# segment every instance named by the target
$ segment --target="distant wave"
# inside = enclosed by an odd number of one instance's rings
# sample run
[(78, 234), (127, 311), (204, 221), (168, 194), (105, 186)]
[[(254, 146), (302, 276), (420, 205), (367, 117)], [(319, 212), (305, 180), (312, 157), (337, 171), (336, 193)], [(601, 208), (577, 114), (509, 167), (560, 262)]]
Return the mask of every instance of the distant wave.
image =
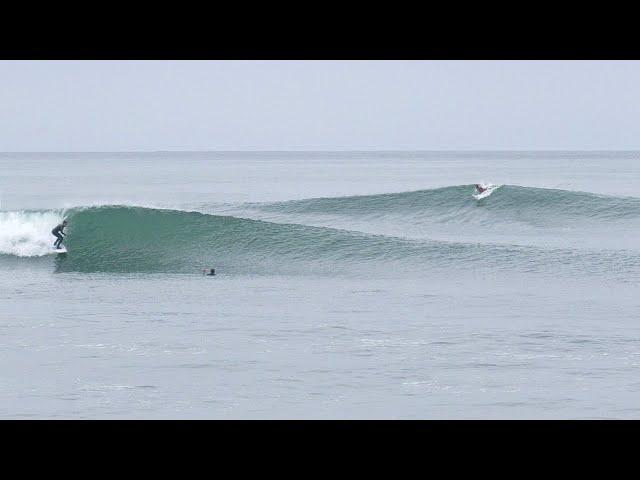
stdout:
[[(0, 263), (3, 256), (37, 257), (49, 252), (51, 241), (50, 228), (64, 215), (71, 219), (67, 243), (70, 253), (67, 257), (55, 259), (56, 272), (154, 272), (195, 273), (210, 265), (228, 273), (251, 274), (289, 274), (360, 273), (372, 269), (392, 271), (400, 275), (435, 269), (449, 270), (454, 267), (464, 270), (483, 268), (498, 270), (599, 273), (640, 271), (640, 254), (626, 251), (577, 252), (569, 249), (542, 249), (529, 247), (458, 242), (422, 241), (305, 225), (274, 223), (235, 217), (183, 211), (124, 206), (104, 206), (72, 209), (66, 212), (3, 212), (3, 226), (0, 241)], [(297, 203), (314, 208), (327, 202), (313, 200)], [(13, 234), (13, 244), (7, 236), (10, 229), (26, 232), (21, 237)], [(404, 202), (412, 203), (415, 194), (404, 194)], [(12, 223), (11, 229), (3, 227), (8, 218)], [(378, 195), (374, 202), (385, 204)]]
[(441, 188), (407, 192), (360, 196), (309, 199), (263, 204), (251, 204), (247, 207), (263, 211), (296, 214), (367, 216), (378, 217), (386, 215), (396, 215), (419, 220), (426, 219), (432, 222), (456, 222), (460, 223), (503, 222), (529, 223), (534, 225), (561, 224), (578, 220), (596, 220), (600, 222), (640, 218), (640, 198), (606, 196), (583, 192), (505, 185), (495, 190), (491, 196), (478, 201), (472, 197), (474, 190), (473, 185), (459, 185)]

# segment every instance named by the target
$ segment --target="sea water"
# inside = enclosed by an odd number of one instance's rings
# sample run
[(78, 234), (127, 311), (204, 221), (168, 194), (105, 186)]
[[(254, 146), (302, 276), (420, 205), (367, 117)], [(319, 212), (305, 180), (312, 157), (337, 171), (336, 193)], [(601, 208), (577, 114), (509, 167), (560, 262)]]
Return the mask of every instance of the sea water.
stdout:
[[(639, 310), (640, 250), (636, 241), (640, 223), (640, 152), (162, 152), (154, 153), (0, 153), (0, 418), (640, 418), (640, 333)], [(64, 218), (69, 220), (66, 255), (51, 254), (52, 228)], [(483, 200), (473, 199), (474, 183), (501, 185)], [(202, 274), (215, 267), (215, 278)]]

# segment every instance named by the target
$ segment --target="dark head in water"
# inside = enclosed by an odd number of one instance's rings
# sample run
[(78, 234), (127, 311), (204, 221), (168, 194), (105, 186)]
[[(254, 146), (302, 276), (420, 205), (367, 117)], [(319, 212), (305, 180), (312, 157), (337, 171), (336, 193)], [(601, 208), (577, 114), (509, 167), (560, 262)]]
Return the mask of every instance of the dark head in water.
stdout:
[(209, 273), (205, 273), (207, 272), (207, 269), (203, 270), (203, 274), (207, 276), (215, 276), (215, 269), (213, 268), (208, 269), (210, 270)]

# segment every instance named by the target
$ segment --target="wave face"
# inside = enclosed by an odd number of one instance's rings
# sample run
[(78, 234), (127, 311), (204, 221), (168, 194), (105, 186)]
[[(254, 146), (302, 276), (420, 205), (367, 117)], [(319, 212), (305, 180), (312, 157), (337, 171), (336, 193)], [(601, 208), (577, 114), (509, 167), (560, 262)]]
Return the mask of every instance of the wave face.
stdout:
[(72, 209), (66, 212), (4, 212), (2, 232), (6, 232), (4, 221), (10, 221), (17, 231), (26, 232), (19, 242), (8, 243), (3, 239), (0, 261), (19, 256), (41, 256), (43, 252), (50, 253), (50, 229), (64, 216), (70, 219), (67, 243), (70, 255), (54, 256), (56, 272), (173, 273), (199, 273), (205, 268), (214, 267), (224, 274), (378, 274), (405, 275), (479, 271), (492, 272), (502, 271), (543, 272), (555, 275), (596, 274), (614, 274), (628, 279), (637, 277), (640, 272), (640, 252), (621, 250), (580, 251), (558, 248), (544, 249), (524, 246), (405, 239), (337, 229), (295, 224), (282, 224), (235, 217), (174, 210), (119, 206), (104, 206)]
[(102, 272), (158, 272), (193, 273), (212, 266), (227, 273), (256, 274), (328, 274), (387, 268), (389, 263), (398, 262), (407, 268), (420, 266), (415, 261), (428, 262), (432, 265), (453, 259), (478, 261), (483, 255), (482, 249), (472, 246), (413, 241), (334, 229), (291, 224), (280, 224), (241, 218), (182, 211), (120, 206), (104, 206), (69, 211), (70, 224), (67, 245), (71, 254), (57, 262), (57, 271)]
[[(376, 195), (310, 199), (271, 203), (211, 208), (208, 211), (282, 223), (301, 223), (320, 227), (337, 228), (410, 239), (526, 246), (545, 248), (636, 249), (635, 232), (640, 226), (640, 198), (616, 197), (560, 190), (505, 185), (495, 189), (490, 196), (477, 200), (473, 197), (474, 189), (472, 185), (462, 185), (428, 190)], [(202, 206), (200, 210), (207, 211), (206, 206)]]
[(212, 266), (231, 273), (270, 273), (331, 272), (352, 261), (366, 262), (371, 259), (397, 258), (412, 247), (405, 241), (336, 230), (298, 225), (279, 224), (239, 218), (182, 211), (120, 206), (103, 206), (69, 211), (70, 226), (67, 244), (71, 254), (58, 264), (59, 271), (104, 272), (176, 272), (191, 273)]
[[(473, 186), (463, 185), (430, 190), (351, 197), (311, 199), (272, 203), (229, 206), (223, 214), (207, 213), (204, 208), (221, 210), (220, 206), (203, 206), (198, 212), (117, 205), (73, 208), (66, 211), (36, 211), (0, 212), (0, 262), (7, 264), (7, 258), (40, 257), (52, 253), (51, 228), (65, 218), (70, 218), (67, 243), (70, 253), (67, 257), (55, 257), (56, 272), (158, 272), (193, 273), (212, 266), (226, 273), (251, 274), (324, 274), (390, 271), (403, 273), (445, 271), (454, 267), (464, 271), (480, 268), (561, 273), (634, 274), (640, 265), (640, 251), (635, 244), (635, 232), (640, 225), (640, 199), (505, 185), (480, 201), (472, 198)], [(628, 243), (615, 245), (623, 237)]]
[(265, 204), (253, 204), (252, 207), (259, 210), (295, 214), (306, 214), (362, 216), (383, 216), (392, 214), (444, 223), (453, 222), (458, 223), (509, 222), (536, 225), (554, 225), (579, 220), (609, 221), (640, 218), (640, 198), (603, 196), (590, 193), (507, 185), (496, 189), (490, 196), (480, 200), (473, 198), (473, 185), (461, 185), (428, 190), (363, 196), (309, 199)]

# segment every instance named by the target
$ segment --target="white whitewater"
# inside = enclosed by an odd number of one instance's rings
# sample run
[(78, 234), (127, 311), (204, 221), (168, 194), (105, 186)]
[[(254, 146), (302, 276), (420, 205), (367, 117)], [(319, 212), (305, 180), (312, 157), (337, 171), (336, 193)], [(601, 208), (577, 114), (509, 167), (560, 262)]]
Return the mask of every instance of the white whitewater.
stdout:
[(478, 184), (483, 188), (487, 188), (483, 192), (475, 194), (473, 194), (473, 196), (476, 200), (480, 200), (488, 197), (495, 191), (501, 187), (503, 185), (483, 184)]
[(7, 254), (22, 257), (28, 257), (41, 256), (54, 253), (53, 244), (55, 238), (50, 231), (63, 220), (63, 211), (34, 212), (30, 211), (17, 211), (15, 212), (0, 212), (0, 254)]

